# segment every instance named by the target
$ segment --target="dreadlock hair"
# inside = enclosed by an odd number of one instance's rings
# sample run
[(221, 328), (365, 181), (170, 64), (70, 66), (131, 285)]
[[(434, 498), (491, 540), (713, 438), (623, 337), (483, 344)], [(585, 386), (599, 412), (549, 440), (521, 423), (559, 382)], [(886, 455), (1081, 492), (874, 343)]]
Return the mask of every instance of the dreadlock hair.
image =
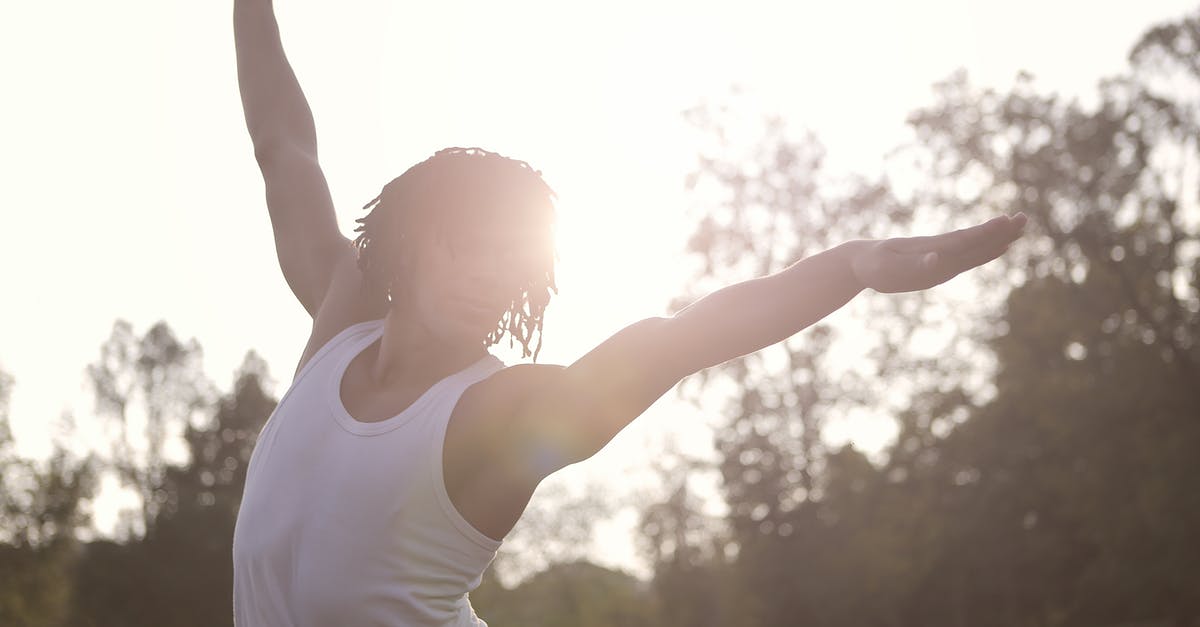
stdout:
[[(405, 279), (395, 271), (401, 251), (423, 237), (437, 237), (451, 242), (458, 227), (473, 223), (495, 224), (505, 221), (531, 226), (545, 243), (544, 250), (537, 251), (538, 267), (521, 279), (521, 288), (486, 339), (487, 346), (496, 345), (508, 332), (510, 347), (514, 339), (522, 345), (522, 357), (532, 356), (536, 360), (542, 344), (543, 314), (553, 292), (557, 293), (554, 270), (553, 230), (556, 194), (528, 163), (479, 148), (452, 147), (441, 150), (385, 185), (380, 194), (362, 208), (369, 212), (359, 220), (354, 242), (358, 266), (364, 277), (364, 287), (372, 300), (385, 299), (392, 304)], [(538, 341), (531, 352), (530, 346), (536, 331)]]

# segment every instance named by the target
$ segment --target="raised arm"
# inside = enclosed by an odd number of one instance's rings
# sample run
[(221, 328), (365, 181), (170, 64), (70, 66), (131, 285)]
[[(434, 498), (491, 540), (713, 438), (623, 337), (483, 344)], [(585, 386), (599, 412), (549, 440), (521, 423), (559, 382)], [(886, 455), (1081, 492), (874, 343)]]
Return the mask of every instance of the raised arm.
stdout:
[(555, 463), (534, 470), (541, 473), (592, 455), (683, 377), (786, 339), (843, 306), (866, 287), (882, 293), (924, 290), (998, 257), (1021, 234), (1026, 216), (1012, 217), (1001, 216), (976, 227), (930, 237), (853, 241), (809, 257), (776, 274), (731, 285), (700, 299), (672, 317), (643, 320), (619, 332), (567, 368), (529, 366), (524, 376), (532, 380), (523, 403), (516, 406), (512, 436), (517, 442), (534, 442), (540, 459), (550, 451)]
[(318, 162), (315, 128), (311, 111), (283, 50), (271, 0), (234, 0), (234, 28), (239, 86), (247, 127), (253, 143), (255, 156), (265, 181), (267, 205), (272, 225), (278, 259), (285, 278), (294, 294), (309, 313), (315, 315), (327, 292), (335, 265), (340, 257), (352, 254), (348, 240), (338, 230), (328, 185)]

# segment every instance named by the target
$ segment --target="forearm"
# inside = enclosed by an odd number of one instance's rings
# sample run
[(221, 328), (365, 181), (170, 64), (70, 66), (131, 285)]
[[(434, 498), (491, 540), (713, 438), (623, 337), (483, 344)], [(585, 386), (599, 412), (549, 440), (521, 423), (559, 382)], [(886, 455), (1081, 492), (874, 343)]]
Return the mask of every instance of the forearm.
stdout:
[(688, 363), (686, 370), (696, 371), (753, 352), (783, 340), (820, 320), (844, 305), (864, 289), (852, 268), (851, 261), (867, 242), (853, 241), (806, 258), (775, 274), (725, 287), (698, 300), (676, 314), (670, 324), (676, 327), (673, 334), (680, 339), (679, 345)]
[(311, 155), (316, 156), (316, 136), (312, 113), (283, 49), (271, 0), (234, 0), (234, 28), (239, 86), (246, 123), (257, 153), (282, 145), (301, 150)]

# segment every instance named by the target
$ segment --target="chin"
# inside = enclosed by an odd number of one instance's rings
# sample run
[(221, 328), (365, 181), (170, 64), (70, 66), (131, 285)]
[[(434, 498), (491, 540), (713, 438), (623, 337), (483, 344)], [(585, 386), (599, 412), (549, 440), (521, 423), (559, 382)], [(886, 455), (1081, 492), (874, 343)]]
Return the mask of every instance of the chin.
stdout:
[(460, 345), (480, 345), (485, 343), (487, 336), (495, 327), (499, 319), (489, 322), (484, 322), (481, 318), (463, 315), (447, 319), (442, 321), (442, 334), (445, 340), (449, 343)]

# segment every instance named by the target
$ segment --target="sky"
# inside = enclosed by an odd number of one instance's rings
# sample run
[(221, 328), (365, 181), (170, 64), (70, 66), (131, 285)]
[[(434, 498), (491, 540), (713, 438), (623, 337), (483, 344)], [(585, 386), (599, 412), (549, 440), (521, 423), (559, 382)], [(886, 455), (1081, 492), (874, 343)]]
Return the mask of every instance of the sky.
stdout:
[[(286, 50), (315, 112), (322, 162), (345, 234), (383, 184), (446, 145), (480, 146), (528, 161), (541, 170), (560, 198), (560, 293), (548, 311), (541, 362), (568, 363), (629, 322), (664, 313), (690, 271), (682, 249), (691, 224), (683, 178), (692, 167), (697, 137), (679, 115), (685, 108), (721, 99), (740, 84), (745, 115), (780, 114), (796, 129), (812, 129), (825, 145), (833, 171), (871, 173), (880, 170), (884, 153), (906, 140), (905, 114), (932, 100), (931, 85), (961, 67), (976, 84), (1006, 88), (1021, 69), (1033, 73), (1040, 88), (1087, 100), (1099, 79), (1124, 71), (1126, 53), (1146, 27), (1196, 9), (1194, 3), (1168, 0), (1110, 3), (1036, 0), (779, 2), (612, 2), (584, 5), (551, 1), (401, 3), (378, 0), (277, 0), (276, 9)], [(309, 319), (287, 289), (276, 263), (260, 179), (241, 115), (235, 74), (231, 2), (87, 1), (4, 3), (0, 18), (0, 255), (5, 307), (0, 312), (0, 367), (15, 378), (10, 412), (20, 452), (35, 457), (47, 454), (53, 420), (69, 411), (86, 430), (92, 411), (83, 373), (118, 317), (131, 321), (139, 334), (159, 319), (204, 346), (206, 371), (225, 390), (247, 349), (265, 357), (282, 395), (307, 338)], [(649, 463), (645, 452), (670, 441), (701, 451), (710, 441), (704, 418), (669, 395), (568, 481), (599, 481), (618, 494), (632, 489), (625, 479)], [(602, 533), (600, 551), (614, 564), (632, 564), (627, 515)], [(848, 427), (846, 436), (868, 450), (886, 444), (889, 427), (873, 423)], [(96, 506), (99, 525), (111, 524), (111, 509)]]

